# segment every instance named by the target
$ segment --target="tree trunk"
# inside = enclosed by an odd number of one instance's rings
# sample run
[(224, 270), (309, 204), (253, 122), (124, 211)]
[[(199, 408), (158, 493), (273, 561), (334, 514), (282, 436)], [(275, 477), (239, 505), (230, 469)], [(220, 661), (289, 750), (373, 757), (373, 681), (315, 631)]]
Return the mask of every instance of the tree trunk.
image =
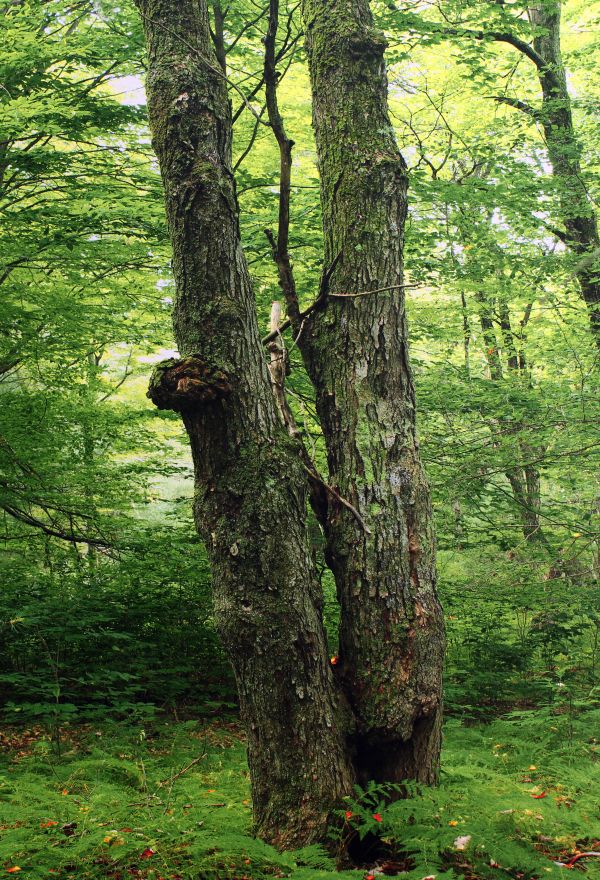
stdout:
[(350, 737), (358, 780), (396, 781), (411, 778), (434, 783), (439, 769), (442, 670), (444, 649), (443, 617), (437, 596), (430, 492), (421, 465), (415, 426), (415, 395), (408, 357), (403, 278), (403, 237), (406, 212), (406, 166), (398, 150), (388, 113), (383, 35), (374, 29), (368, 0), (349, 0), (344, 4), (323, 0), (302, 0), (313, 97), (313, 119), (319, 159), (327, 273), (322, 291), (324, 308), (315, 310), (303, 326), (299, 343), (317, 395), (317, 405), (327, 449), (330, 484), (357, 509), (364, 524), (346, 508), (331, 502), (328, 513), (327, 558), (335, 576), (341, 609), (340, 652), (336, 674), (353, 710), (355, 725)]
[(600, 348), (600, 241), (595, 213), (582, 176), (580, 160), (581, 151), (573, 124), (571, 104), (561, 52), (560, 35), (561, 5), (557, 0), (546, 0), (529, 6), (528, 12), (531, 23), (537, 31), (533, 40), (533, 47), (539, 58), (538, 75), (543, 97), (542, 110), (540, 115), (553, 173), (559, 184), (559, 196), (563, 223), (566, 231), (565, 242), (580, 259), (575, 272), (588, 309), (590, 324), (596, 343)]
[(137, 0), (147, 38), (149, 61), (147, 84), (151, 131), (163, 179), (172, 247), (176, 294), (174, 325), (182, 360), (164, 362), (154, 373), (149, 394), (158, 406), (180, 411), (189, 435), (195, 468), (195, 522), (209, 554), (213, 573), (215, 620), (235, 672), (247, 735), (256, 832), (278, 846), (297, 846), (322, 837), (332, 805), (351, 790), (352, 780), (321, 618), (322, 599), (306, 530), (306, 475), (295, 439), (289, 437), (276, 410), (257, 327), (254, 298), (239, 237), (237, 201), (230, 163), (231, 120), (225, 79), (211, 44), (206, 0), (186, 4), (176, 0)]
[[(534, 462), (535, 458), (541, 456), (543, 449), (535, 449), (518, 435), (524, 426), (500, 420), (498, 427), (516, 435), (515, 456), (523, 458), (527, 463), (506, 468), (505, 475), (511, 487), (513, 497), (518, 509), (524, 538), (527, 542), (548, 544), (542, 529), (540, 518), (541, 506), (540, 473)], [(498, 347), (494, 323), (491, 317), (493, 310), (485, 294), (479, 290), (475, 295), (479, 308), (479, 314), (487, 361), (491, 380), (498, 382), (503, 380), (502, 364)], [(525, 374), (526, 366), (524, 351), (517, 351), (507, 302), (500, 300), (499, 305), (500, 323), (507, 362), (508, 375), (518, 379)]]

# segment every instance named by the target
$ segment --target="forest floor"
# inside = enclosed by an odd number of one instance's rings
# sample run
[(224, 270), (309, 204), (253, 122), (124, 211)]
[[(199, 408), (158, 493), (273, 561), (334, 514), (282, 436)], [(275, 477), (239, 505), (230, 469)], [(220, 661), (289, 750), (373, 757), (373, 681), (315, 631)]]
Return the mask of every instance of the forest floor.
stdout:
[(600, 858), (583, 854), (600, 850), (600, 710), (577, 710), (570, 705), (519, 713), (486, 725), (466, 725), (451, 719), (446, 725), (442, 780), (438, 789), (415, 792), (411, 798), (390, 804), (380, 789), (356, 794), (340, 813), (341, 830), (333, 848), (362, 832), (373, 831), (386, 843), (388, 856), (374, 857), (352, 870), (336, 871), (335, 859), (317, 846), (283, 855), (251, 837), (251, 805), (243, 736), (236, 721), (151, 723), (145, 727), (111, 723), (63, 729), (59, 748), (40, 727), (4, 729), (0, 733), (0, 875), (17, 874), (24, 878), (79, 880), (93, 878), (168, 880), (293, 878), (297, 880), (360, 880), (399, 873), (414, 880), (462, 876), (468, 878), (532, 878), (562, 876), (569, 870), (600, 879)]

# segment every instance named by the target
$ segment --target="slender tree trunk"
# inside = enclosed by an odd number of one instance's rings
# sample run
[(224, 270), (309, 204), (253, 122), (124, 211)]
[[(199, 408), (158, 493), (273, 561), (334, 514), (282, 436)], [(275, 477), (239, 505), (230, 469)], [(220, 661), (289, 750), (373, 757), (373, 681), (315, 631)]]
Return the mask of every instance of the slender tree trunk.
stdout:
[(176, 294), (174, 325), (182, 360), (164, 362), (154, 373), (149, 394), (158, 406), (180, 411), (190, 439), (196, 476), (195, 520), (210, 557), (213, 577), (215, 619), (235, 672), (247, 734), (256, 832), (278, 846), (291, 846), (322, 838), (331, 807), (351, 789), (352, 782), (321, 618), (322, 599), (306, 531), (306, 475), (295, 440), (289, 437), (277, 412), (259, 338), (252, 290), (239, 236), (238, 208), (230, 162), (231, 119), (225, 80), (211, 44), (206, 1), (182, 3), (177, 0), (136, 0), (146, 32), (149, 62), (147, 84), (151, 131), (162, 174), (172, 246)]
[(561, 4), (558, 0), (546, 0), (529, 6), (529, 18), (536, 31), (532, 45), (539, 58), (538, 75), (543, 97), (542, 109), (540, 115), (553, 173), (558, 182), (562, 219), (566, 231), (565, 242), (580, 258), (576, 271), (577, 278), (588, 309), (591, 328), (596, 342), (600, 348), (600, 241), (596, 216), (582, 176), (580, 159), (581, 151), (573, 124), (571, 104), (561, 52), (560, 34)]
[(464, 291), (461, 291), (461, 307), (463, 323), (463, 340), (464, 356), (465, 374), (468, 379), (470, 376), (470, 351), (471, 329), (467, 307), (467, 303)]
[(500, 381), (503, 376), (502, 365), (498, 345), (494, 323), (492, 318), (493, 310), (493, 300), (491, 304), (485, 293), (478, 291), (475, 294), (475, 298), (478, 304), (479, 317), (485, 349), (485, 353), (490, 373), (490, 378), (495, 381)]
[[(525, 541), (532, 543), (547, 543), (540, 521), (541, 499), (539, 470), (533, 462), (506, 468), (505, 475), (511, 487), (512, 495), (517, 506)], [(478, 292), (476, 297), (490, 376), (493, 381), (500, 382), (503, 378), (502, 366), (490, 304), (484, 293)], [(506, 352), (508, 375), (518, 377), (526, 368), (524, 352), (517, 352), (508, 307), (502, 300), (499, 304), (500, 320), (500, 327)], [(535, 459), (541, 450), (536, 450), (517, 435), (515, 446), (515, 457), (522, 457), (525, 461)], [(515, 424), (510, 432), (518, 435), (523, 425)], [(499, 426), (507, 431), (509, 425), (501, 420)]]
[(314, 311), (303, 327), (300, 342), (308, 371), (316, 389), (318, 410), (327, 447), (330, 483), (358, 510), (363, 523), (346, 508), (331, 502), (328, 513), (327, 558), (335, 576), (341, 608), (340, 655), (336, 672), (356, 719), (350, 735), (358, 781), (416, 779), (434, 783), (439, 769), (442, 670), (444, 649), (443, 617), (437, 596), (430, 492), (421, 465), (415, 425), (415, 396), (408, 356), (403, 277), (403, 239), (406, 210), (406, 166), (398, 150), (388, 113), (383, 35), (374, 28), (368, 0), (302, 0), (313, 97), (313, 119), (319, 159), (327, 273), (322, 292), (324, 309)]
[[(538, 470), (532, 466), (517, 466), (507, 470), (506, 475), (511, 487), (514, 499), (518, 506), (524, 538), (528, 543), (547, 543), (542, 531), (540, 521), (540, 480)], [(527, 453), (520, 442), (517, 446), (522, 455)]]
[[(525, 464), (512, 470), (513, 477), (507, 474), (515, 497), (519, 504), (524, 537), (529, 543), (539, 543), (547, 545), (547, 540), (541, 525), (541, 488), (540, 471), (535, 461), (543, 456), (544, 449), (540, 446), (535, 447), (520, 436), (517, 442), (519, 453)], [(501, 300), (499, 306), (500, 322), (506, 353), (508, 373), (518, 379), (525, 379), (527, 368), (524, 349), (518, 350), (513, 332), (509, 309), (506, 300)], [(523, 426), (518, 424), (515, 431), (520, 431)]]

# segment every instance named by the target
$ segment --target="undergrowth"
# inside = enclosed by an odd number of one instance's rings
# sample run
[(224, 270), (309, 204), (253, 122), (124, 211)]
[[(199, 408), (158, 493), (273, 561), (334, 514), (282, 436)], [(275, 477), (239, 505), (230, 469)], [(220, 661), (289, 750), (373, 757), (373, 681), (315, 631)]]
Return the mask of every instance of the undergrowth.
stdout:
[(401, 872), (408, 880), (427, 878), (522, 878), (564, 877), (567, 870), (586, 872), (590, 880), (600, 879), (600, 858), (581, 858), (572, 869), (560, 867), (579, 850), (597, 849), (600, 836), (600, 775), (599, 752), (600, 710), (563, 707), (515, 714), (486, 726), (466, 727), (456, 720), (447, 723), (441, 785), (435, 789), (413, 789), (408, 799), (390, 802), (385, 791), (372, 787), (341, 804), (341, 843), (354, 835), (377, 834), (392, 855), (350, 870), (337, 871), (334, 856), (315, 846), (284, 855), (251, 837), (251, 806), (243, 737), (236, 723), (155, 723), (146, 729), (111, 726), (74, 728), (64, 733), (62, 755), (39, 730), (5, 730), (0, 737), (4, 747), (0, 763), (0, 875), (63, 880), (147, 878), (151, 880), (256, 880), (273, 877), (301, 880), (348, 880)]

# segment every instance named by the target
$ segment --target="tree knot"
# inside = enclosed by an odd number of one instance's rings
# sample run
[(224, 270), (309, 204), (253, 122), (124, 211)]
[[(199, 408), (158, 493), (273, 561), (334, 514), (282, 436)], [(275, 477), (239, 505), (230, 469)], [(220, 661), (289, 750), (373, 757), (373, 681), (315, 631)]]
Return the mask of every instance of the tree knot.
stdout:
[(228, 375), (222, 370), (206, 362), (198, 355), (192, 355), (181, 359), (170, 359), (163, 361), (156, 366), (151, 376), (147, 396), (160, 409), (169, 409), (178, 412), (196, 409), (214, 401), (227, 397), (232, 392)]
[(352, 55), (359, 58), (370, 57), (381, 59), (387, 47), (387, 40), (384, 33), (373, 27), (359, 29), (349, 34), (348, 41), (349, 49)]

